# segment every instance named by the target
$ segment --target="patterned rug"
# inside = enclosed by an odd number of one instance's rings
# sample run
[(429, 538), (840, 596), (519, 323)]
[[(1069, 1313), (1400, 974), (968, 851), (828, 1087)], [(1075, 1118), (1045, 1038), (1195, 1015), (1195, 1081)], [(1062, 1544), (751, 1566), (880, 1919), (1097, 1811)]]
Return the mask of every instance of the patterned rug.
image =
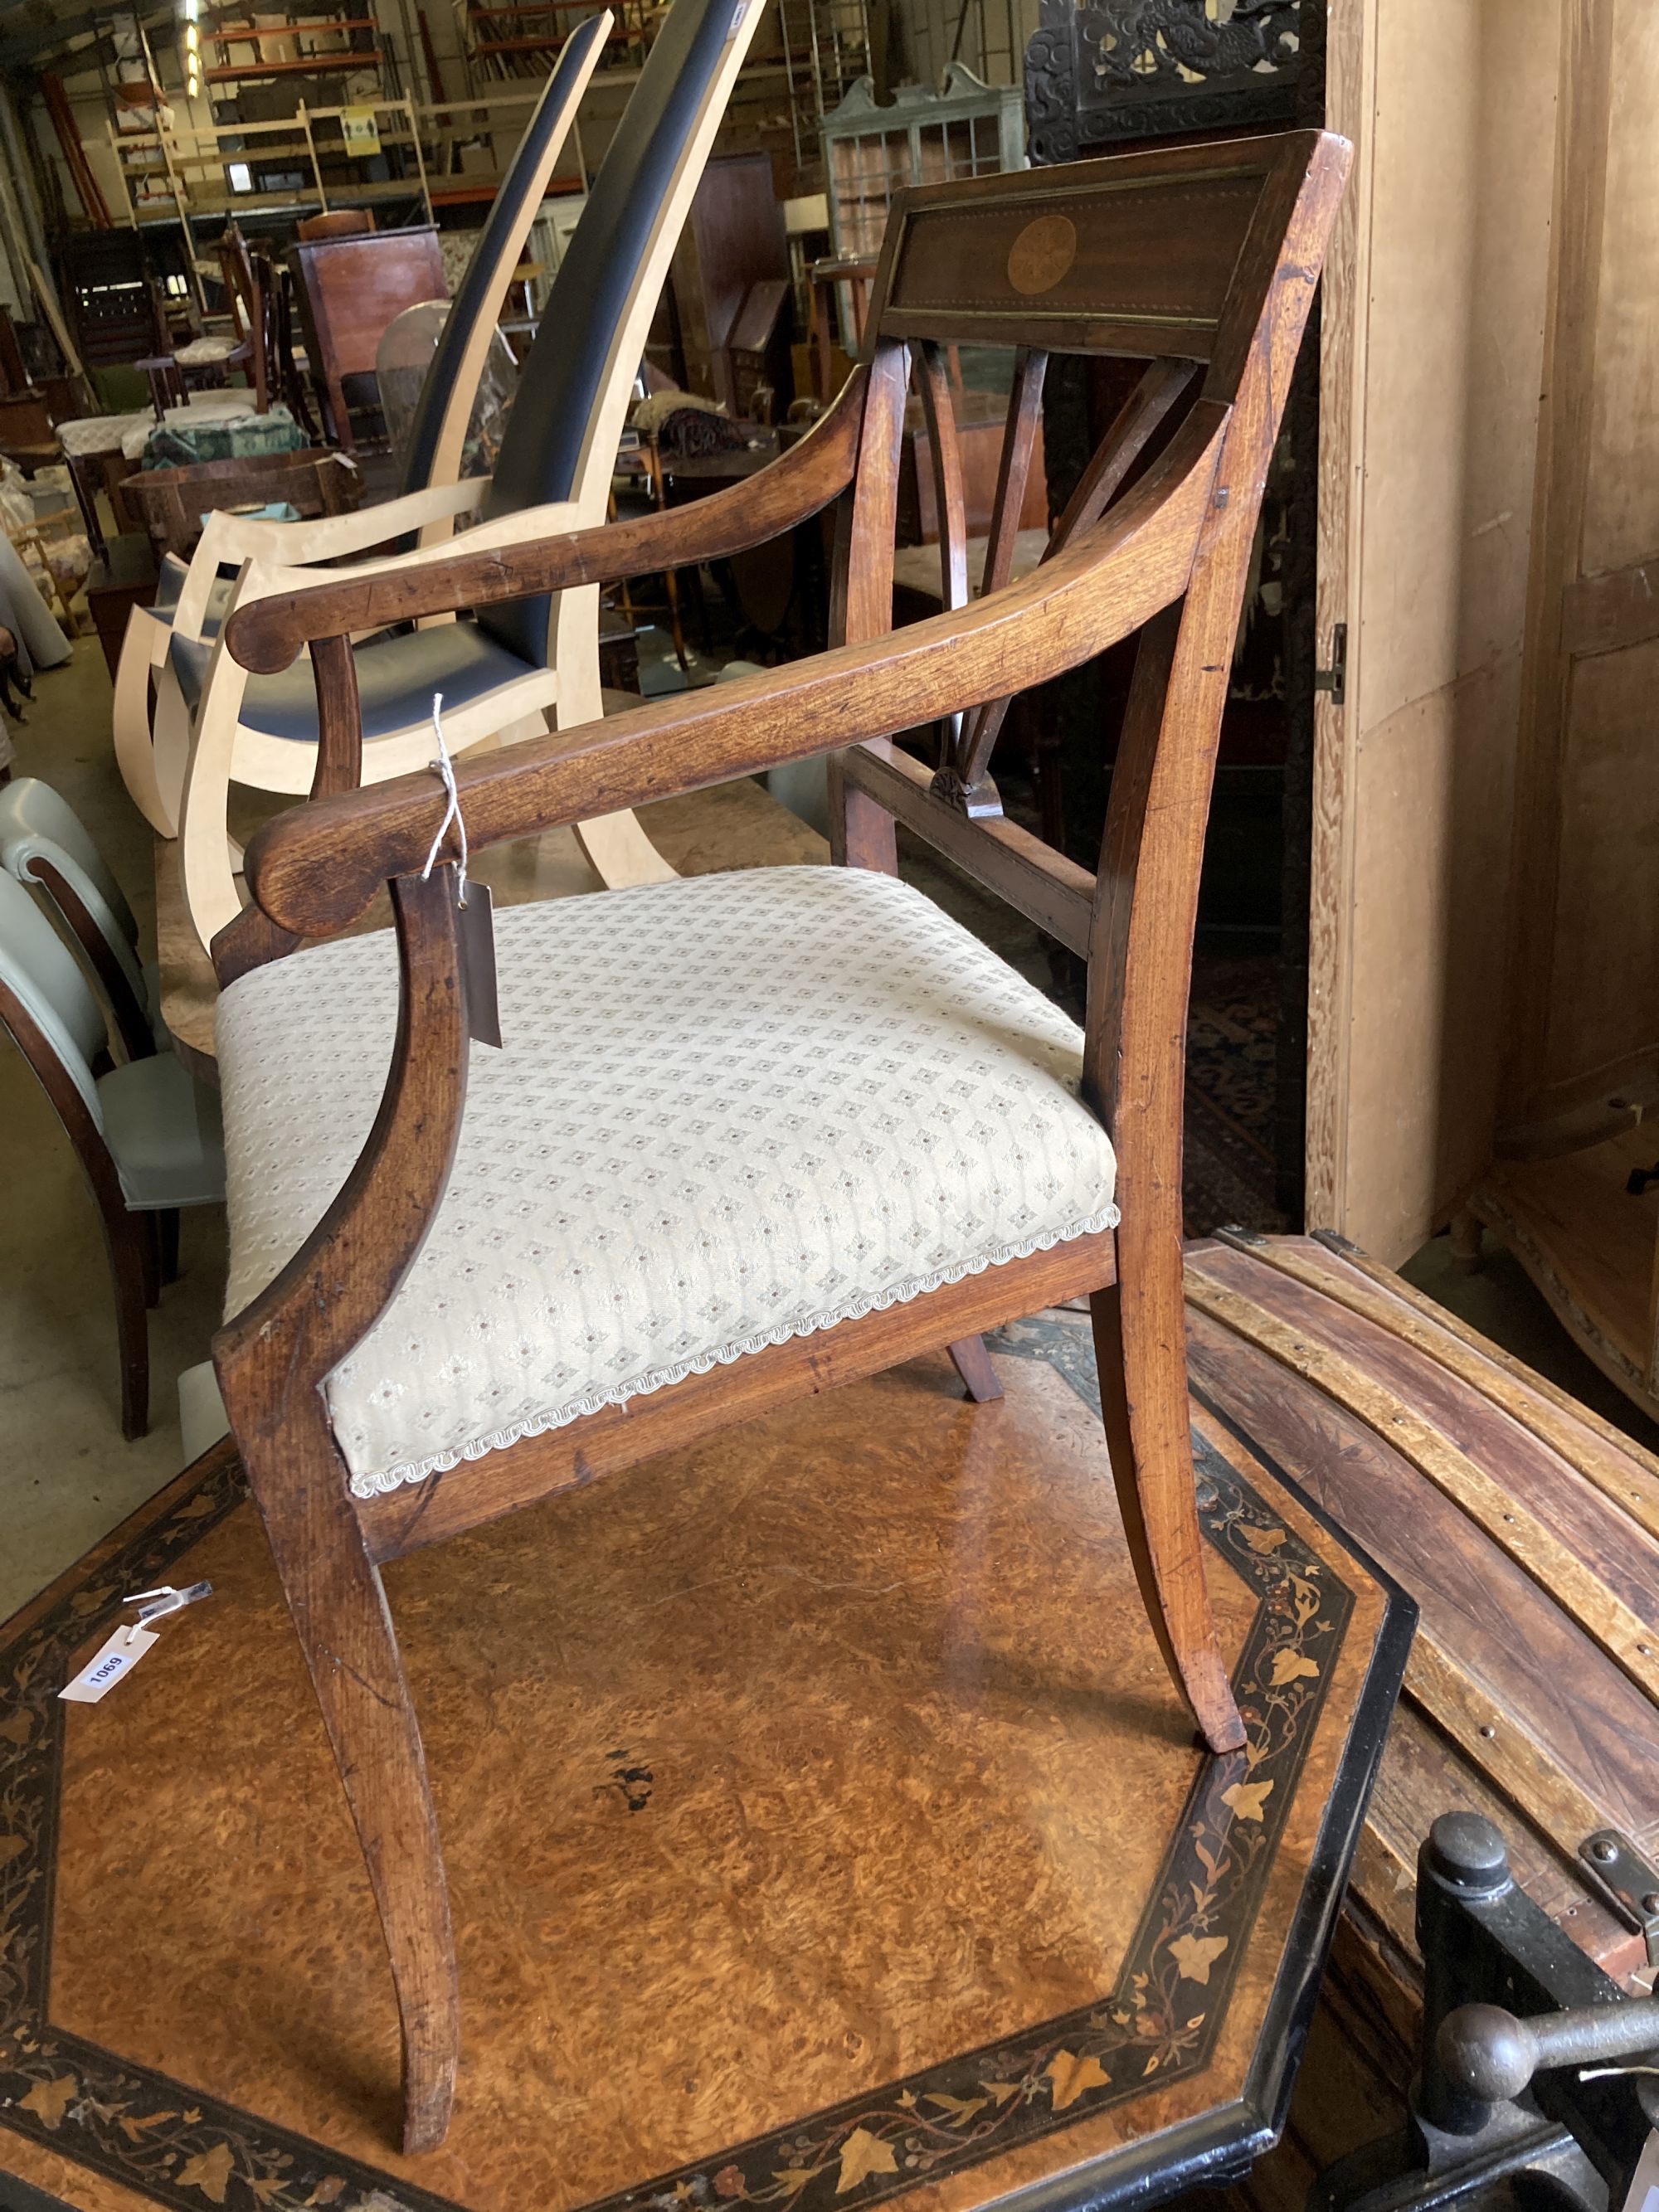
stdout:
[(1195, 957), (1188, 1031), (1184, 1194), (1188, 1235), (1200, 1237), (1228, 1223), (1267, 1233), (1281, 1233), (1291, 1226), (1275, 1206), (1274, 1131), (1278, 1023), (1278, 963), (1272, 954), (1231, 955), (1200, 950)]

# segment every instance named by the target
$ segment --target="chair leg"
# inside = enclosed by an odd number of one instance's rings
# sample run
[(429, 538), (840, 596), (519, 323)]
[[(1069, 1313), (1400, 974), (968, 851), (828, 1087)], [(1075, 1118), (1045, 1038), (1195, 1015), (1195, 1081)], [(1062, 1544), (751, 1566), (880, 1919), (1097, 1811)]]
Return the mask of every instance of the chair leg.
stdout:
[(128, 1213), (115, 1220), (106, 1219), (105, 1227), (114, 1291), (121, 1382), (123, 1435), (129, 1442), (143, 1437), (148, 1431), (149, 1392), (148, 1286), (150, 1245), (144, 1218)]
[(226, 1403), (325, 1723), (372, 1883), (390, 1958), (402, 2029), (404, 2108), (403, 2148), (412, 2155), (437, 2147), (448, 2129), (459, 2055), (459, 2021), (456, 1966), (443, 1863), (419, 1730), (380, 1578), (350, 1503), (346, 1475), (320, 1409), (291, 1404), (275, 1422), (237, 1391), (234, 1376), (221, 1370)]
[(167, 1208), (156, 1216), (159, 1240), (160, 1278), (163, 1286), (177, 1282), (179, 1277), (180, 1217), (178, 1208)]
[(143, 1296), (146, 1307), (153, 1310), (159, 1304), (161, 1278), (161, 1253), (156, 1218), (153, 1213), (146, 1212), (131, 1217), (138, 1247)]
[(948, 1350), (969, 1399), (977, 1404), (999, 1401), (1003, 1395), (1002, 1387), (996, 1376), (982, 1337), (977, 1334), (950, 1344)]
[[(1121, 1288), (1117, 1285), (1091, 1295), (1091, 1308), (1106, 1438), (1130, 1554), (1150, 1621), (1170, 1671), (1188, 1702), (1212, 1753), (1241, 1749), (1245, 1735), (1218, 1645), (1205, 1577), (1191, 1450), (1184, 1334), (1180, 1326), (1162, 1338), (1155, 1328), (1137, 1327), (1127, 1312)], [(1177, 1275), (1181, 1263), (1178, 1245), (1173, 1252)]]

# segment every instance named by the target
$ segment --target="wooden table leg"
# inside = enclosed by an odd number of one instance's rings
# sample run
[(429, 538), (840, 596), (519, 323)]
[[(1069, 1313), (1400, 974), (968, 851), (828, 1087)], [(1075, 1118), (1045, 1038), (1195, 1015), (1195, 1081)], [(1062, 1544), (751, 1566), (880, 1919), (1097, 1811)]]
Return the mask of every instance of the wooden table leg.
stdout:
[[(98, 520), (96, 504), (100, 456), (65, 457), (72, 487), (85, 525), (90, 547), (94, 557), (103, 557), (106, 551), (106, 542)], [(89, 476), (82, 472), (93, 469), (97, 472)]]

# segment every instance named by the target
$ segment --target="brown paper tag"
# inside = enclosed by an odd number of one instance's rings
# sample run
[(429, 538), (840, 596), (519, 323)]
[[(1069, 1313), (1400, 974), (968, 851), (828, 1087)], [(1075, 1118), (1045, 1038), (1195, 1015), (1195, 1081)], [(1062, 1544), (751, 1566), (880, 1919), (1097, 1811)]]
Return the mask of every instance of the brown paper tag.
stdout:
[(501, 1048), (494, 935), (492, 894), (488, 885), (472, 880), (466, 884), (465, 902), (458, 910), (458, 931), (468, 1033), (474, 1041), (497, 1048)]

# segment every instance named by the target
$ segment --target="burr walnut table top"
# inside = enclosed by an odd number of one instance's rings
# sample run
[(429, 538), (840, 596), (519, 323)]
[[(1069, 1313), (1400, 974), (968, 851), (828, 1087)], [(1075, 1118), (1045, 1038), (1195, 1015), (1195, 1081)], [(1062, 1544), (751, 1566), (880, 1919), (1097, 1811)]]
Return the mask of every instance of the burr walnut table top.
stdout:
[[(1169, 2191), (1210, 2160), (1244, 2163), (1276, 2125), (1401, 1667), (1410, 1611), (1218, 1418), (1194, 1405), (1202, 1515), (1217, 1610), (1250, 1737), (1247, 1753), (1212, 1760), (1197, 1748), (1164, 1674), (1132, 1582), (1101, 1439), (1086, 1322), (1055, 1313), (992, 1339), (1004, 1400), (963, 1403), (943, 1354), (836, 1392), (399, 1561), (387, 1574), (424, 1732), (453, 1884), (465, 2020), (459, 2107), (443, 2148), (415, 2160), (397, 2153), (398, 2028), (371, 1898), (277, 1583), (232, 1452), (220, 1445), (10, 1626), (0, 1668), (0, 2163), (84, 2212), (222, 2204), (234, 2212), (838, 2212), (902, 2199), (922, 2212), (966, 2212), (1035, 2185), (1058, 2208)], [(64, 1706), (53, 1693), (113, 1627), (123, 1593), (206, 1577), (213, 1585), (102, 1705)]]

